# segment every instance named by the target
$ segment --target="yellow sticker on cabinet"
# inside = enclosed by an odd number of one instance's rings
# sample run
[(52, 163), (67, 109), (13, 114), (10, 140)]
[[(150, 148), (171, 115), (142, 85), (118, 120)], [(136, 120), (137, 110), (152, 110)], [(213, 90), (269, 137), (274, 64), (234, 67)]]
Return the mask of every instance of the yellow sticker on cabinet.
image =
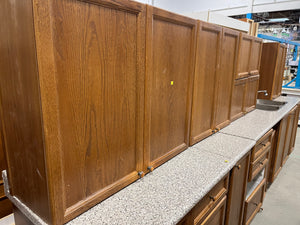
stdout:
[(174, 81), (171, 81), (171, 87), (174, 83)]

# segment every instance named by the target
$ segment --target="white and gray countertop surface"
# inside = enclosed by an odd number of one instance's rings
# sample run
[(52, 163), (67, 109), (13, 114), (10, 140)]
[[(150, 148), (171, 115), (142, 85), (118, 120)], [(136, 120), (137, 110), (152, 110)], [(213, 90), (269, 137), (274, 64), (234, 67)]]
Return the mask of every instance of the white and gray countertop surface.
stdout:
[(224, 129), (189, 148), (145, 176), (108, 198), (74, 219), (68, 223), (68, 225), (87, 224), (95, 225), (102, 224), (140, 224), (176, 224), (213, 188), (256, 143), (256, 141), (270, 129), (294, 107), (300, 99), (292, 97), (279, 97), (277, 100), (289, 102), (276, 112), (272, 111), (255, 110), (239, 119)]

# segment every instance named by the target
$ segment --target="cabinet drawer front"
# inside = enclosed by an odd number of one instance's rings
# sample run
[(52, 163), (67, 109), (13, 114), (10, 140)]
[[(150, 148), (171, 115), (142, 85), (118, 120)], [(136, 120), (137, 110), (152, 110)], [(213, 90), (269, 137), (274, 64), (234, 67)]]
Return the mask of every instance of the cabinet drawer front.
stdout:
[(259, 210), (262, 204), (265, 190), (265, 178), (260, 184), (253, 192), (250, 197), (246, 200), (245, 205), (244, 221), (243, 225), (244, 224), (248, 225), (253, 219), (256, 214)]
[(200, 221), (207, 217), (207, 216), (213, 209), (218, 203), (220, 199), (221, 199), (226, 195), (228, 187), (228, 180), (229, 176), (227, 174), (226, 177), (221, 180), (204, 198), (200, 201), (194, 209), (192, 214), (193, 214), (194, 221), (196, 224)]
[(252, 154), (251, 158), (251, 162), (253, 162), (264, 153), (267, 148), (271, 145), (273, 129), (272, 129), (266, 133), (262, 138), (257, 141), (257, 143), (254, 148)]
[(265, 150), (261, 156), (255, 160), (256, 161), (250, 163), (249, 176), (248, 181), (250, 181), (254, 178), (255, 178), (257, 174), (265, 168), (266, 168), (268, 161), (269, 161), (270, 145), (269, 146), (269, 147), (265, 149)]

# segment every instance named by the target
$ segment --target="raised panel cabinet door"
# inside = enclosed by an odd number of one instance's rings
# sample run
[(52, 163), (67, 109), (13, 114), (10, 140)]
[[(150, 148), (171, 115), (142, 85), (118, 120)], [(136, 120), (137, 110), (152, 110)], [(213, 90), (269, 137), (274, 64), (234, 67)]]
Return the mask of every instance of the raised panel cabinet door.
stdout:
[(249, 75), (249, 68), (250, 58), (252, 46), (252, 36), (242, 33), (240, 33), (239, 48), (237, 65), (235, 77), (237, 79), (241, 78), (246, 77)]
[(199, 21), (197, 36), (197, 41), (195, 73), (193, 93), (191, 124), (190, 144), (192, 145), (212, 134), (212, 132), (215, 128), (214, 119), (214, 113), (216, 100), (217, 86), (217, 82), (219, 74), (220, 54), (221, 50), (222, 28), (219, 26)]
[(277, 96), (280, 96), (281, 95), (283, 79), (285, 69), (286, 55), (287, 50), (285, 45), (283, 44), (280, 45), (281, 58), (279, 72), (278, 76), (279, 76), (277, 85), (276, 90)]
[(197, 23), (196, 20), (170, 13), (160, 9), (149, 6), (147, 6), (147, 29), (146, 50), (147, 54), (146, 69), (146, 106), (145, 129), (145, 166), (150, 168), (158, 166), (188, 147), (189, 128), (191, 107), (192, 83), (193, 75), (196, 27)]
[(245, 112), (249, 112), (255, 109), (256, 104), (257, 94), (259, 83), (259, 75), (255, 75), (255, 76), (248, 77), (247, 83), (246, 86), (246, 90), (245, 103), (244, 108)]
[(242, 78), (244, 79), (235, 80), (234, 83), (231, 101), (231, 110), (230, 117), (231, 121), (233, 121), (241, 117), (244, 113), (244, 105), (246, 93), (246, 85), (248, 78)]
[(295, 113), (295, 117), (293, 127), (291, 140), (289, 152), (288, 154), (289, 154), (294, 150), (296, 138), (298, 125), (299, 118), (300, 106), (299, 104), (297, 107), (297, 109)]
[(228, 225), (241, 225), (243, 219), (244, 207), (248, 177), (249, 166), (250, 158), (250, 153), (249, 153), (241, 159), (234, 167), (231, 171), (230, 178), (228, 196), (226, 212), (226, 217), (225, 224)]
[(260, 63), (261, 59), (262, 47), (263, 43), (262, 39), (256, 37), (252, 37), (252, 43), (250, 57), (249, 65), (249, 69), (250, 75), (258, 75), (259, 73)]
[[(35, 8), (37, 17), (35, 26), (37, 35), (37, 53), (38, 57), (42, 107), (44, 119), (45, 139), (47, 156), (48, 174), (54, 180), (50, 180), (51, 197), (57, 217), (63, 215), (63, 221), (54, 221), (60, 224), (68, 221), (139, 178), (139, 172), (143, 170), (143, 138), (144, 104), (145, 29), (146, 6), (136, 2), (117, 0), (119, 1), (91, 0), (82, 1), (74, 0), (46, 1), (36, 0)], [(47, 20), (45, 13), (47, 5), (51, 18)], [(47, 24), (51, 20), (51, 26)]]
[(259, 86), (259, 90), (267, 90), (269, 96), (265, 96), (264, 93), (259, 93), (258, 96), (259, 99), (272, 99), (273, 91), (275, 87), (276, 80), (275, 73), (275, 69), (277, 61), (278, 53), (278, 43), (263, 43), (261, 58), (259, 74), (260, 74)]
[(278, 43), (277, 44), (277, 60), (275, 65), (275, 72), (274, 77), (275, 75), (275, 80), (272, 91), (272, 99), (277, 98), (279, 95), (279, 89), (282, 84), (283, 75), (282, 72), (283, 54), (283, 50), (282, 46)]
[(273, 159), (272, 166), (271, 170), (272, 170), (271, 178), (271, 182), (273, 182), (277, 176), (281, 169), (282, 161), (283, 154), (287, 128), (288, 116), (286, 116), (281, 120), (280, 125), (275, 139), (276, 141), (276, 148), (273, 155)]
[(288, 116), (287, 128), (286, 137), (284, 148), (282, 159), (282, 166), (284, 165), (288, 158), (288, 154), (290, 150), (291, 146), (292, 133), (295, 119), (297, 107), (296, 105), (290, 112)]
[(231, 29), (223, 28), (222, 35), (222, 46), (220, 64), (220, 72), (218, 78), (217, 84), (218, 84), (216, 100), (215, 109), (215, 114), (214, 123), (217, 129), (221, 129), (230, 123), (230, 117), (231, 101), (234, 79), (234, 73), (237, 60), (238, 47), (239, 39), (239, 32)]

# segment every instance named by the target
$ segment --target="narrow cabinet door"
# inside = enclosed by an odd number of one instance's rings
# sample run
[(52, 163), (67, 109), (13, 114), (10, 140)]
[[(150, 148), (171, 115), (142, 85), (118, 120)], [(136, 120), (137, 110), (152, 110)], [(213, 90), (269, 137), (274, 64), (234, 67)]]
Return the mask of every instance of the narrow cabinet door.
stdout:
[(158, 166), (188, 147), (189, 125), (190, 119), (192, 84), (194, 63), (195, 39), (197, 22), (195, 20), (164, 11), (160, 9), (148, 6), (147, 11), (146, 65), (146, 94), (145, 135), (145, 166), (150, 168)]
[(228, 197), (227, 207), (226, 212), (226, 219), (225, 224), (228, 225), (240, 225), (242, 221), (243, 217), (244, 207), (246, 192), (248, 176), (249, 167), (250, 159), (250, 153), (249, 153), (241, 159), (234, 167), (231, 171), (230, 178)]
[(218, 79), (217, 77), (219, 72), (220, 55), (222, 34), (222, 27), (207, 23), (201, 21), (198, 26), (197, 39), (196, 62), (193, 95), (192, 109), (191, 128), (190, 143), (194, 144), (199, 141), (212, 134), (214, 127), (214, 109), (216, 94), (215, 95), (217, 86), (216, 83)]
[(283, 54), (283, 50), (284, 48), (278, 42), (277, 45), (277, 58), (275, 66), (275, 72), (274, 77), (275, 75), (275, 81), (273, 87), (272, 93), (272, 97), (273, 99), (279, 96), (280, 95), (279, 90), (281, 90), (283, 76), (282, 72)]
[(246, 92), (246, 85), (248, 78), (242, 78), (244, 79), (235, 80), (234, 83), (232, 96), (231, 103), (231, 111), (230, 115), (231, 121), (235, 120), (242, 116), (243, 114), (244, 108), (244, 104)]
[(238, 56), (238, 60), (236, 74), (235, 78), (237, 79), (241, 78), (246, 77), (249, 75), (249, 67), (250, 57), (252, 45), (252, 36), (242, 33), (240, 33), (239, 50)]
[(288, 155), (291, 145), (292, 134), (294, 122), (297, 108), (297, 106), (290, 111), (290, 112), (288, 116), (287, 128), (286, 137), (284, 148), (282, 160), (282, 166), (283, 166), (288, 158)]
[(217, 92), (215, 108), (215, 122), (216, 128), (220, 129), (224, 127), (230, 123), (230, 119), (231, 99), (233, 87), (234, 79), (234, 74), (237, 58), (239, 38), (239, 32), (231, 29), (223, 28), (222, 41), (222, 47), (220, 63), (220, 72), (218, 77), (217, 86), (218, 84)]
[(247, 81), (246, 90), (245, 103), (244, 108), (245, 112), (249, 112), (255, 109), (256, 104), (257, 94), (259, 83), (259, 75), (255, 75), (255, 76), (248, 77)]
[(263, 45), (262, 39), (256, 37), (252, 37), (252, 43), (250, 56), (249, 67), (249, 71), (250, 75), (258, 75), (259, 73), (260, 63), (261, 59), (262, 47), (262, 43)]

